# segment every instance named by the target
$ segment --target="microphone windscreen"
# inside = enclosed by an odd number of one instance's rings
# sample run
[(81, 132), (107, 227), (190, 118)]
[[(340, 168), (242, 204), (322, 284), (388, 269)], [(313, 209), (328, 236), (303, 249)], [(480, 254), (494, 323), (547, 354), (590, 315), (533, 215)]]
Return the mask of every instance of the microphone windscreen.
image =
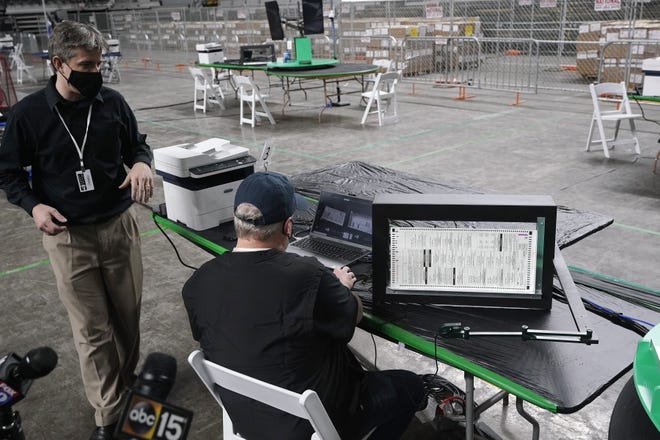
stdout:
[(135, 391), (158, 399), (165, 400), (174, 384), (177, 368), (176, 359), (169, 355), (157, 352), (153, 352), (148, 355), (146, 360), (136, 382), (133, 387)]
[(57, 365), (58, 357), (55, 351), (49, 347), (39, 347), (29, 351), (21, 361), (17, 367), (15, 375), (22, 380), (36, 379), (44, 376), (50, 373)]

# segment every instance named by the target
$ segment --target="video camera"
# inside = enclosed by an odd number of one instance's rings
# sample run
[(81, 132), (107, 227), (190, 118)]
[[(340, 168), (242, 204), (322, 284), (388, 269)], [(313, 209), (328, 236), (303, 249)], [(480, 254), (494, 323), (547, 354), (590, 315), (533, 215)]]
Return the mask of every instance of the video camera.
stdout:
[(30, 351), (22, 358), (13, 352), (0, 359), (0, 440), (25, 440), (25, 436), (22, 428), (20, 414), (12, 408), (17, 403), (25, 397), (34, 379), (42, 377), (50, 373), (57, 364), (58, 357), (54, 350), (49, 347), (40, 347)]

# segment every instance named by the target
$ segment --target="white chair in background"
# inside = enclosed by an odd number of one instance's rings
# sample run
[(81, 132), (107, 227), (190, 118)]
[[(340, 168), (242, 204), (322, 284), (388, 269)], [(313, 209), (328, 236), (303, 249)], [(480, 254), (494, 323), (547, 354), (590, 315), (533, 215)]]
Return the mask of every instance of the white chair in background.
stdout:
[(37, 81), (33, 75), (31, 69), (32, 71), (33, 66), (26, 65), (23, 55), (22, 49), (23, 45), (22, 43), (17, 43), (14, 48), (10, 55), (11, 64), (9, 69), (16, 67), (16, 83), (21, 85), (25, 74), (32, 81), (36, 83)]
[[(238, 90), (238, 97), (240, 101), (240, 124), (247, 123), (254, 127), (259, 116), (267, 117), (271, 124), (275, 125), (276, 123), (267, 105), (265, 100), (268, 96), (260, 93), (259, 89), (254, 83), (251, 78), (244, 76), (234, 75), (233, 78)], [(251, 112), (250, 118), (245, 117), (244, 108), (244, 103), (247, 103), (250, 108)], [(261, 105), (263, 111), (256, 111), (257, 104)]]
[(392, 72), (394, 64), (393, 60), (385, 59), (374, 59), (371, 64), (378, 66), (379, 70), (375, 73), (370, 74), (366, 75), (364, 81), (365, 85), (375, 82), (378, 73), (385, 73)]
[[(238, 91), (234, 84), (233, 80), (233, 76), (229, 70), (214, 69), (214, 83), (224, 91), (223, 84), (224, 83), (228, 84), (232, 91), (234, 92)], [(229, 91), (229, 87), (225, 90)]]
[(121, 77), (119, 69), (120, 56), (116, 55), (104, 55), (102, 61), (101, 70), (104, 80), (104, 82), (109, 83), (117, 82), (118, 84), (121, 80)]
[[(381, 73), (377, 74), (376, 79), (371, 90), (362, 93), (362, 97), (368, 101), (360, 124), (365, 124), (370, 114), (377, 113), (379, 126), (382, 126), (384, 122), (391, 121), (396, 122), (398, 115), (398, 106), (396, 92), (397, 85), (401, 77), (401, 71), (397, 72)], [(376, 110), (372, 110), (375, 101), (376, 106)]]
[[(591, 121), (586, 147), (586, 151), (590, 151), (590, 147), (595, 144), (601, 144), (606, 158), (610, 158), (609, 151), (617, 145), (628, 144), (632, 144), (636, 153), (640, 155), (641, 153), (634, 120), (643, 118), (641, 114), (636, 114), (632, 113), (624, 81), (619, 83), (611, 83), (589, 84), (594, 109)], [(631, 138), (627, 139), (617, 140), (621, 122), (627, 120), (630, 124)], [(615, 122), (614, 135), (610, 138), (606, 138), (604, 122)], [(614, 110), (604, 110), (601, 108), (602, 100), (612, 101), (617, 103), (617, 108)], [(601, 139), (593, 139), (594, 135), (594, 126), (596, 126)]]
[[(373, 59), (372, 64), (377, 66), (380, 68), (375, 73), (371, 73), (365, 76), (363, 81), (362, 88), (363, 92), (369, 88), (375, 81), (378, 73), (387, 73), (393, 71), (394, 64), (394, 60), (384, 59)], [(366, 104), (366, 100), (363, 96), (360, 103), (362, 105)]]
[(199, 350), (195, 350), (188, 356), (188, 361), (208, 390), (222, 408), (223, 416), (223, 440), (243, 439), (240, 434), (234, 432), (233, 424), (222, 402), (216, 385), (283, 411), (300, 418), (308, 420), (315, 432), (310, 439), (315, 440), (340, 440), (339, 436), (322, 403), (315, 391), (307, 390), (300, 394), (264, 382), (234, 371), (204, 359), (204, 354)]
[[(216, 103), (224, 110), (225, 109), (224, 100), (224, 95), (220, 86), (214, 85), (210, 74), (201, 68), (188, 66), (189, 70), (194, 80), (194, 100), (193, 107), (195, 112), (199, 109), (206, 113), (207, 102)], [(201, 92), (201, 97), (197, 94)], [(199, 104), (200, 98), (202, 102)]]

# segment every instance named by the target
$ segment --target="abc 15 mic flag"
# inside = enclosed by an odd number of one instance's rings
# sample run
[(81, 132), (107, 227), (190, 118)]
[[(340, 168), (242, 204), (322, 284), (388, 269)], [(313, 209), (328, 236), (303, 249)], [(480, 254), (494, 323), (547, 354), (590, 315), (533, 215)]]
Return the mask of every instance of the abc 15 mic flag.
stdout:
[(116, 440), (186, 440), (193, 416), (191, 411), (159, 401), (131, 390), (121, 414), (115, 435)]

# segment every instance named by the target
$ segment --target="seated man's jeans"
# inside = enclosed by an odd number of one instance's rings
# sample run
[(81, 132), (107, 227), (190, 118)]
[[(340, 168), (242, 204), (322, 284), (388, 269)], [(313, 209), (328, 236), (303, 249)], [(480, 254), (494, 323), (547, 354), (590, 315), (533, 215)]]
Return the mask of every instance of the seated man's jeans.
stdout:
[(370, 440), (390, 440), (399, 439), (406, 429), (417, 411), (423, 409), (426, 396), (422, 380), (417, 374), (404, 370), (387, 370), (381, 371), (367, 372), (363, 384), (363, 388), (360, 399), (360, 408), (355, 417), (360, 440), (375, 427), (377, 427), (369, 437)]

